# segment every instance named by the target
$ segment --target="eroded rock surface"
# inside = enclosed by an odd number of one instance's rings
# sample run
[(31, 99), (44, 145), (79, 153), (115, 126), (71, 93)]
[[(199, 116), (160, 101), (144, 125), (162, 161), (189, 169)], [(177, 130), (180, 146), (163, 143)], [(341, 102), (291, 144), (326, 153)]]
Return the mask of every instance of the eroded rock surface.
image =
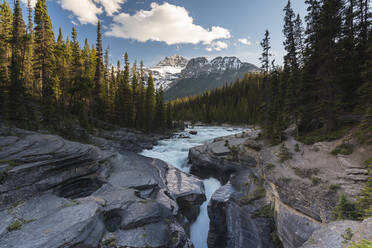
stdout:
[(191, 223), (199, 213), (199, 207), (205, 200), (203, 181), (186, 174), (159, 160), (148, 158), (129, 152), (117, 153), (110, 145), (110, 151), (104, 151), (95, 146), (67, 141), (57, 136), (40, 134), (21, 130), (12, 130), (0, 138), (0, 170), (1, 174), (0, 195), (0, 216), (2, 220), (0, 227), (0, 247), (9, 248), (37, 248), (82, 247), (86, 248), (103, 247), (193, 247), (188, 237), (187, 231)]
[[(352, 154), (348, 155), (332, 155), (331, 151), (346, 140), (342, 139), (330, 142), (322, 142), (311, 145), (304, 145), (289, 136), (284, 143), (288, 153), (284, 156), (280, 145), (272, 146), (256, 139), (257, 135), (256, 130), (238, 135), (219, 138), (209, 142), (202, 146), (191, 149), (189, 155), (191, 166), (191, 172), (201, 177), (215, 176), (225, 185), (214, 194), (208, 207), (211, 220), (208, 243), (209, 247), (243, 247), (241, 240), (252, 245), (247, 247), (270, 247), (262, 236), (262, 232), (270, 233), (271, 227), (269, 223), (254, 221), (255, 212), (269, 203), (273, 208), (273, 218), (275, 222), (275, 231), (285, 248), (295, 248), (300, 247), (306, 242), (306, 247), (338, 247), (339, 239), (330, 238), (340, 236), (338, 229), (331, 224), (327, 227), (326, 223), (331, 223), (333, 219), (333, 210), (341, 193), (345, 194), (349, 199), (356, 199), (368, 178), (368, 172), (362, 163), (371, 156), (372, 146), (356, 146)], [(310, 246), (309, 239), (325, 239), (324, 233), (331, 233), (335, 228), (335, 232), (330, 236), (329, 246), (325, 242)], [(359, 235), (357, 231), (354, 237), (369, 238), (367, 234)], [(261, 199), (260, 193), (263, 186), (265, 190), (265, 198)], [(233, 147), (238, 147), (238, 153), (234, 155)], [(357, 222), (353, 222), (356, 228), (362, 225)], [(255, 238), (261, 231), (261, 238)], [(353, 143), (352, 138), (346, 141)]]

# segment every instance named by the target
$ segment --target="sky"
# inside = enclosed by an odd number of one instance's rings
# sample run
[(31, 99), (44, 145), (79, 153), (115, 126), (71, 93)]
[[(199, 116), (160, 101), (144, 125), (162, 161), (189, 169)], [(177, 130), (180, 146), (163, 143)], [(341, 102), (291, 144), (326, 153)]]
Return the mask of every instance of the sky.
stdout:
[[(103, 41), (104, 48), (109, 47), (110, 55), (110, 63), (115, 64), (118, 59), (122, 59), (124, 53), (128, 52), (131, 62), (143, 60), (146, 66), (153, 66), (164, 57), (177, 54), (189, 58), (203, 56), (210, 59), (219, 56), (236, 56), (243, 61), (259, 65), (259, 59), (261, 51), (260, 43), (266, 29), (270, 30), (272, 51), (277, 64), (281, 64), (283, 59), (283, 37), (282, 30), (284, 14), (283, 9), (288, 0), (168, 0), (164, 1), (150, 0), (47, 0), (48, 11), (51, 17), (55, 35), (59, 34), (57, 28), (62, 27), (64, 38), (70, 34), (73, 26), (77, 28), (79, 41), (83, 44), (85, 37), (89, 40), (90, 44), (95, 44), (96, 38), (96, 26), (99, 19), (102, 23)], [(292, 0), (292, 6), (295, 12), (300, 14), (302, 18), (306, 15), (306, 7), (303, 0)], [(24, 4), (28, 0), (21, 0)], [(31, 0), (34, 4), (36, 0)]]

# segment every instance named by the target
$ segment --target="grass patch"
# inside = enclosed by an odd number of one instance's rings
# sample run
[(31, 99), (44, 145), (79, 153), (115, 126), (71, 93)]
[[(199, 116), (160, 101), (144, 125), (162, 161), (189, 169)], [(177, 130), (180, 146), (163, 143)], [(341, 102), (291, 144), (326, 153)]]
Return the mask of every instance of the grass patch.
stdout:
[(339, 184), (333, 184), (329, 185), (329, 190), (335, 192), (341, 188)]
[(299, 144), (295, 144), (294, 148), (295, 152), (300, 152), (300, 149)]
[(284, 183), (288, 183), (292, 180), (290, 178), (286, 177), (280, 177), (279, 180)]
[(346, 135), (350, 130), (352, 126), (344, 126), (334, 131), (328, 132), (325, 133), (324, 131), (320, 129), (304, 135), (305, 136), (300, 136), (296, 138), (299, 141), (305, 144), (310, 145), (311, 145), (318, 142), (327, 141), (331, 141), (339, 139)]
[(0, 164), (7, 164), (12, 167), (18, 166), (22, 164), (18, 162), (17, 162), (14, 160), (0, 160)]
[(256, 200), (260, 199), (266, 196), (266, 191), (264, 187), (263, 186), (259, 186), (254, 190), (252, 194), (248, 194), (248, 195), (241, 198), (240, 200), (242, 204), (247, 205), (251, 203)]
[(275, 165), (271, 163), (269, 163), (265, 165), (265, 169), (267, 170), (271, 170), (275, 168)]
[(292, 154), (290, 153), (288, 149), (285, 145), (284, 143), (283, 143), (280, 148), (279, 159), (280, 157), (280, 162), (282, 162), (282, 163), (292, 158)]
[(318, 175), (320, 170), (317, 168), (303, 169), (299, 168), (295, 167), (297, 168), (293, 168), (296, 175), (302, 178), (309, 178), (313, 176), (314, 175)]
[(348, 200), (344, 194), (342, 194), (339, 198), (338, 202), (336, 206), (333, 211), (333, 218), (336, 220), (357, 220), (359, 216), (357, 208), (355, 204), (355, 203), (352, 202)]
[(20, 220), (15, 220), (12, 224), (8, 226), (7, 230), (10, 232), (21, 229), (23, 224)]
[(362, 239), (364, 240), (359, 241), (361, 242), (356, 243), (352, 243), (352, 244), (351, 248), (371, 248), (372, 246), (372, 241), (370, 240)]
[(336, 155), (340, 154), (345, 155), (349, 155), (353, 153), (354, 147), (353, 145), (349, 144), (347, 144), (343, 143), (343, 144), (337, 146), (331, 153), (332, 155)]
[(272, 205), (268, 205), (266, 206), (265, 206), (257, 210), (252, 214), (252, 218), (260, 218), (258, 217), (265, 218), (273, 218), (274, 216), (274, 209), (270, 206)]
[(370, 158), (364, 162), (364, 165), (368, 168), (372, 168), (372, 157)]
[(238, 145), (234, 145), (232, 146), (228, 146), (228, 147), (230, 151), (231, 160), (234, 161), (239, 162), (240, 158), (239, 160), (240, 147)]
[(111, 247), (115, 247), (116, 245), (116, 237), (111, 237), (103, 241), (103, 245)]
[(314, 176), (311, 178), (312, 184), (313, 186), (317, 185), (321, 182), (320, 178)]

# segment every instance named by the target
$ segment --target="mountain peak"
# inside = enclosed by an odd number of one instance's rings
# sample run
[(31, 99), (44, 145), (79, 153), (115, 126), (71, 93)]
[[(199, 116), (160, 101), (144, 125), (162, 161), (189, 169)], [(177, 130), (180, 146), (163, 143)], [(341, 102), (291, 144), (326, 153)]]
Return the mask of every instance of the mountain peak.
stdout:
[(157, 64), (156, 66), (163, 66), (180, 67), (186, 67), (188, 60), (185, 58), (181, 56), (177, 55), (172, 55), (174, 56), (166, 57)]

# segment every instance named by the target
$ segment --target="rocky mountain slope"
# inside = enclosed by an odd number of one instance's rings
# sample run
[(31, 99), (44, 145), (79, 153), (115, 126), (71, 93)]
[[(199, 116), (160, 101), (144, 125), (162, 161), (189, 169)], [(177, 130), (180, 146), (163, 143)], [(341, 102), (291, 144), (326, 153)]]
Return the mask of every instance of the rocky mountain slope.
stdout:
[(258, 71), (259, 69), (255, 66), (251, 64), (242, 62), (236, 57), (217, 57), (210, 61), (204, 57), (195, 58), (188, 60), (183, 57), (178, 55), (164, 58), (156, 66), (146, 69), (147, 74), (152, 71), (156, 87), (157, 88), (162, 87), (165, 92), (165, 96), (166, 100), (193, 95), (222, 86), (224, 83), (234, 81), (238, 77), (242, 77), (245, 73)]
[(246, 72), (256, 72), (260, 70), (254, 65), (241, 62), (237, 57), (218, 57), (210, 61), (203, 57), (190, 59), (185, 69), (181, 73), (181, 78), (171, 87), (165, 92), (165, 99), (168, 100), (199, 94), (222, 86), (226, 83), (230, 83), (234, 81), (239, 77), (243, 77)]
[(0, 248), (47, 248), (98, 247), (102, 248), (117, 247), (193, 247), (188, 237), (189, 226), (198, 215), (200, 205), (205, 201), (204, 187), (201, 181), (195, 177), (186, 174), (159, 160), (147, 158), (134, 153), (122, 151), (118, 153), (110, 141), (105, 142), (105, 138), (99, 138), (99, 145), (107, 150), (102, 150), (96, 146), (67, 141), (55, 135), (45, 135), (18, 129), (0, 128), (0, 218)]
[[(354, 198), (360, 194), (360, 190), (368, 179), (368, 172), (362, 163), (371, 157), (372, 146), (357, 146), (351, 155), (334, 155), (330, 152), (345, 141), (342, 139), (330, 142), (320, 142), (313, 145), (305, 145), (289, 137), (285, 143), (288, 153), (284, 159), (281, 146), (271, 146), (262, 141), (256, 140), (258, 132), (252, 130), (244, 134), (216, 139), (202, 146), (190, 149), (189, 157), (191, 164), (191, 173), (203, 177), (215, 176), (225, 185), (215, 192), (208, 206), (209, 215), (211, 219), (210, 230), (208, 238), (208, 247), (279, 247), (276, 243), (279, 238), (285, 248), (309, 247), (336, 248), (344, 248), (345, 233), (349, 227), (352, 234), (352, 240), (356, 242), (365, 239), (372, 240), (372, 218), (368, 219), (363, 222), (351, 221), (332, 222), (332, 214), (341, 193), (345, 194), (349, 198)], [(348, 139), (351, 145), (353, 140)]]
[(149, 68), (145, 71), (148, 73), (151, 71), (153, 74), (154, 82), (157, 89), (161, 87), (165, 90), (169, 89), (181, 76), (181, 72), (185, 69), (188, 62), (188, 60), (183, 57), (178, 55), (175, 55), (170, 57), (166, 57), (162, 60), (155, 66)]

